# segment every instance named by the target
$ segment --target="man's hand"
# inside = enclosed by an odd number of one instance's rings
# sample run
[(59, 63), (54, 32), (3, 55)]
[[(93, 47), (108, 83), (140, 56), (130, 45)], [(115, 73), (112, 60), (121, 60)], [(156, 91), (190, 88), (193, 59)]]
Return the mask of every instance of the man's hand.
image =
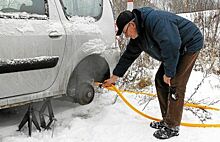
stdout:
[(118, 79), (119, 77), (115, 75), (112, 75), (109, 79), (105, 80), (102, 86), (103, 87), (109, 87), (113, 84), (115, 84), (115, 83)]
[(163, 77), (164, 82), (170, 86), (171, 86), (171, 77), (169, 77), (164, 74)]

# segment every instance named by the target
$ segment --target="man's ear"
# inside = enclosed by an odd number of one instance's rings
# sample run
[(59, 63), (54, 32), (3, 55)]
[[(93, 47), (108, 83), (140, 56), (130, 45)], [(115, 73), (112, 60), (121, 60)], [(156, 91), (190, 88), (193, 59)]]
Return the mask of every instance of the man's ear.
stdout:
[(135, 22), (131, 21), (133, 22), (131, 22), (132, 26), (136, 28), (136, 26)]
[(133, 25), (136, 30), (137, 30), (137, 27), (135, 22), (133, 22)]

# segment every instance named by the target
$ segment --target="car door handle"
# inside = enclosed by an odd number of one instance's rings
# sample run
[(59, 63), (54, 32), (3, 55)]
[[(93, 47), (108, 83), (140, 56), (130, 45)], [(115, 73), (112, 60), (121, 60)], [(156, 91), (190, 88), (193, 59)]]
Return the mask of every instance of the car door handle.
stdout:
[(56, 31), (53, 31), (49, 33), (49, 37), (52, 38), (57, 38), (62, 36), (62, 34), (60, 34), (60, 33)]

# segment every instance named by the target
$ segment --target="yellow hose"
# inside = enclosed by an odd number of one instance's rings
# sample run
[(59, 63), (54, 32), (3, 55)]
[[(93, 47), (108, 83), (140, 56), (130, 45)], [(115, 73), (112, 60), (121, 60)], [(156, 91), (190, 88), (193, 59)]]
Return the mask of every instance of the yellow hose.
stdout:
[[(137, 109), (127, 101), (125, 97), (124, 97), (120, 91), (121, 90), (118, 90), (113, 84), (112, 87), (110, 87), (107, 89), (114, 90), (121, 98), (132, 110), (146, 118), (157, 121), (160, 121), (160, 119), (150, 116), (146, 114), (145, 114)], [(205, 128), (209, 127), (218, 128), (220, 127), (220, 124), (202, 124), (190, 123), (182, 122), (181, 124), (182, 126), (193, 127), (207, 127)]]
[[(218, 108), (208, 106), (196, 104), (190, 103), (185, 103), (184, 106), (196, 108), (204, 109), (208, 110), (206, 109), (211, 110), (220, 111), (220, 109)], [(130, 91), (121, 90), (117, 89), (121, 92), (123, 92), (131, 94), (142, 94), (154, 97), (156, 97), (156, 94), (153, 94), (144, 92), (140, 92)], [(114, 91), (116, 91), (112, 88), (108, 88), (109, 90)]]

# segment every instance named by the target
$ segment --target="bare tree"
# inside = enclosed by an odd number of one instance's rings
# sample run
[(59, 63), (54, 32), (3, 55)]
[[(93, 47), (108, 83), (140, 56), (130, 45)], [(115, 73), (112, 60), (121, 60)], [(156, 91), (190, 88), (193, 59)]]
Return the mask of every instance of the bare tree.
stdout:
[(113, 11), (116, 18), (119, 14), (121, 12), (127, 9), (127, 0), (112, 0), (113, 6)]
[(191, 12), (200, 11), (209, 10), (218, 9), (219, 7), (219, 0), (170, 0), (171, 2), (169, 6), (170, 6), (171, 11), (175, 12), (176, 13)]

